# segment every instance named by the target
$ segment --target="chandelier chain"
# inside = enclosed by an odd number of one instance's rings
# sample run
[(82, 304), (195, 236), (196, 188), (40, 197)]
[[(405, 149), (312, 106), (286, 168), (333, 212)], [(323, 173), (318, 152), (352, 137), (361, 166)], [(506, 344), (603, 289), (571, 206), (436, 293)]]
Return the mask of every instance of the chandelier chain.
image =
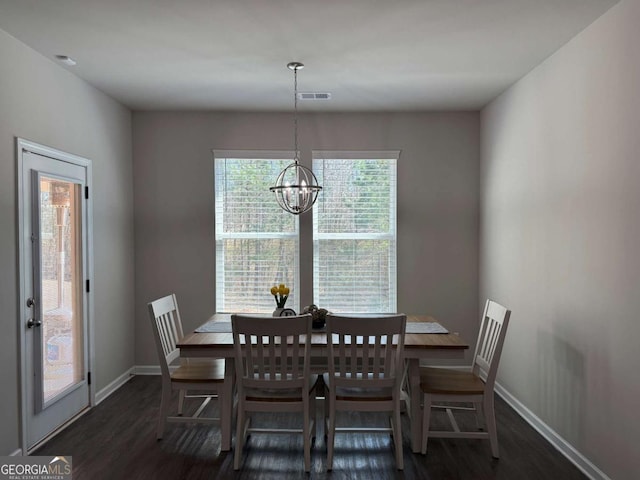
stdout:
[(298, 89), (297, 82), (297, 75), (298, 67), (296, 67), (292, 70), (294, 70), (294, 160), (297, 164), (298, 162), (298, 120), (297, 103), (298, 99), (297, 90)]

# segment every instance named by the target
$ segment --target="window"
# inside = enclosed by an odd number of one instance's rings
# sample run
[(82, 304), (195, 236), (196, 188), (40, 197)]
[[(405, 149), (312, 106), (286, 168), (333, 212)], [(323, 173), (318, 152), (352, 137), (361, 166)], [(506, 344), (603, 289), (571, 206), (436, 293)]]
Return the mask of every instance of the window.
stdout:
[(313, 152), (313, 169), (323, 190), (313, 211), (313, 249), (314, 255), (313, 288), (315, 304), (334, 312), (395, 312), (397, 307), (396, 254), (396, 169), (399, 152), (325, 152)]
[(291, 295), (286, 306), (299, 310), (299, 250), (298, 217), (284, 212), (277, 204), (269, 189), (282, 169), (292, 162), (292, 152), (266, 152), (214, 151), (215, 232), (216, 258), (216, 311), (221, 312), (255, 312), (270, 313), (275, 309), (275, 303), (268, 290), (273, 284), (286, 283), (291, 289)]

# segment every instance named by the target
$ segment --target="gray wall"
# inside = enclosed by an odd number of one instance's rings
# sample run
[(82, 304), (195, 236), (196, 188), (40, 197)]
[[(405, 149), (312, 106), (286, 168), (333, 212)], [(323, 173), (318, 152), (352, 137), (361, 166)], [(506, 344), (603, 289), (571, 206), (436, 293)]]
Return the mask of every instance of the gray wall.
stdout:
[[(431, 313), (468, 339), (475, 339), (478, 322), (478, 237), (479, 113), (379, 114), (346, 114), (301, 114), (299, 139), (304, 163), (309, 166), (311, 149), (344, 150), (402, 150), (398, 166), (398, 255), (399, 309), (407, 313)], [(292, 148), (292, 118), (290, 114), (244, 113), (171, 113), (136, 112), (133, 117), (136, 238), (136, 365), (157, 364), (145, 303), (170, 292), (177, 292), (185, 330), (194, 329), (215, 311), (213, 179), (212, 149), (258, 149), (287, 150)], [(301, 283), (311, 286), (311, 248), (301, 251), (301, 262), (307, 266), (308, 275)], [(311, 291), (302, 292), (302, 305), (311, 303)], [(309, 224), (312, 215), (302, 215), (301, 231)]]
[(97, 392), (133, 366), (133, 233), (131, 131), (131, 115), (129, 111), (97, 90), (0, 30), (0, 156), (0, 300), (0, 326), (2, 333), (0, 340), (0, 384), (4, 388), (0, 400), (0, 455), (12, 454), (20, 447), (19, 432), (20, 406), (18, 328), (23, 328), (23, 322), (18, 317), (18, 283), (16, 231), (17, 206), (16, 199), (16, 163), (15, 140), (17, 136), (88, 158), (93, 161), (94, 262), (95, 336), (95, 368), (93, 375)]
[(514, 310), (505, 345), (498, 382), (612, 479), (637, 478), (640, 471), (638, 444), (640, 438), (638, 352), (640, 333), (640, 255), (638, 249), (640, 242), (640, 54), (640, 1), (636, 0), (621, 2), (482, 111), (480, 281), (480, 297), (494, 297)]

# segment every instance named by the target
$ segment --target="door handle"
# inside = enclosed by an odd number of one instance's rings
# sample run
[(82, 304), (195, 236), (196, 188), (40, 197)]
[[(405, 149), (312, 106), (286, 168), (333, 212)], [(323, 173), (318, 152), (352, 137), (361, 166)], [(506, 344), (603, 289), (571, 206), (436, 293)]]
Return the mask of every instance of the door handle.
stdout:
[(29, 328), (36, 327), (40, 327), (42, 323), (42, 321), (41, 320), (37, 320), (30, 318), (27, 322), (27, 327)]

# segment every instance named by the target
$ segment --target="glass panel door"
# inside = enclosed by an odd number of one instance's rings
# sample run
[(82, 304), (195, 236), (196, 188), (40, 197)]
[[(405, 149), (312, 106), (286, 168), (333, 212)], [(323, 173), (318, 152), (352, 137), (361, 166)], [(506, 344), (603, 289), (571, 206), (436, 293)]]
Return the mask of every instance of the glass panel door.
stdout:
[(40, 385), (42, 389), (41, 401), (43, 407), (83, 380), (83, 348), (81, 244), (79, 233), (81, 229), (81, 217), (78, 200), (80, 185), (67, 181), (42, 175), (39, 179), (39, 222), (40, 238), (39, 242), (40, 258), (40, 286), (42, 311), (41, 340), (41, 371), (42, 381)]

